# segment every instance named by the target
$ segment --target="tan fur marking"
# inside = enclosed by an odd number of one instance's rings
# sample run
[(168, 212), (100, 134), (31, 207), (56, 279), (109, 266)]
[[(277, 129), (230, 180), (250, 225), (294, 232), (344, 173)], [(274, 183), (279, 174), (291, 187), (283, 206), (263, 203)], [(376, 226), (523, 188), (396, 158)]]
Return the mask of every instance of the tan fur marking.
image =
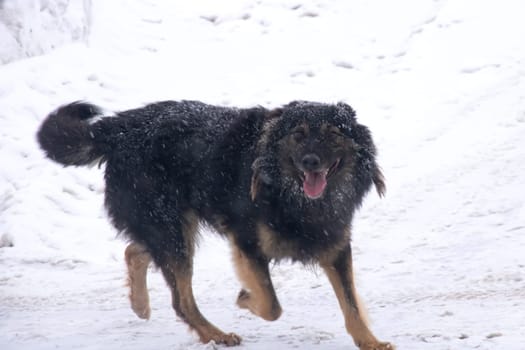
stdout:
[(192, 287), (193, 263), (193, 257), (197, 235), (199, 219), (195, 212), (190, 210), (184, 213), (183, 232), (182, 232), (187, 250), (184, 256), (176, 257), (168, 256), (161, 268), (167, 283), (170, 286), (172, 294), (172, 305), (178, 315), (189, 325), (190, 329), (195, 330), (203, 343), (207, 343), (213, 340), (216, 344), (224, 344), (228, 346), (232, 346), (240, 344), (241, 338), (237, 335), (233, 333), (226, 334), (212, 324), (203, 316), (198, 308), (194, 298)]
[(338, 127), (328, 123), (322, 123), (320, 127), (320, 130), (322, 134), (326, 136), (327, 134), (332, 133), (336, 133), (341, 135), (339, 136), (343, 136), (343, 135)]
[(233, 259), (237, 274), (244, 288), (240, 293), (236, 304), (241, 308), (248, 309), (254, 314), (268, 321), (273, 321), (278, 319), (282, 315), (282, 310), (275, 294), (269, 274), (266, 266), (262, 266), (251, 260), (240, 250), (232, 243)]
[(340, 241), (338, 245), (336, 245), (330, 249), (328, 249), (323, 252), (318, 256), (318, 260), (321, 265), (325, 264), (329, 264), (334, 261), (341, 251), (350, 244), (351, 234), (350, 228), (348, 226), (344, 231), (343, 235), (344, 238)]
[(279, 239), (274, 231), (264, 223), (257, 223), (257, 233), (259, 240), (259, 244), (261, 249), (266, 256), (277, 260), (289, 257), (295, 257), (299, 248), (298, 243), (294, 241), (288, 240)]
[[(267, 257), (278, 260), (286, 258), (296, 258), (300, 257), (300, 246), (298, 242), (293, 240), (285, 240), (279, 237), (278, 234), (264, 223), (258, 223), (257, 228), (257, 233), (258, 235), (260, 248)], [(316, 257), (316, 259), (321, 262), (331, 263), (339, 253), (348, 243), (350, 239), (350, 231), (348, 228), (344, 233), (344, 237), (339, 244), (331, 248), (321, 252)]]
[(189, 325), (191, 329), (195, 330), (200, 338), (201, 342), (206, 343), (213, 341), (219, 344), (224, 344), (228, 346), (232, 346), (240, 344), (241, 338), (237, 335), (233, 333), (224, 333), (208, 321), (201, 313), (196, 304), (192, 289), (192, 269), (191, 262), (187, 263), (178, 263), (173, 259), (169, 259), (166, 266), (161, 267), (168, 283), (172, 289), (172, 299), (173, 305), (179, 316)]
[(149, 303), (149, 297), (147, 287), (147, 269), (151, 259), (151, 255), (147, 252), (145, 247), (137, 243), (130, 243), (125, 251), (125, 258), (128, 270), (128, 283), (130, 288), (130, 292), (129, 296), (132, 309), (139, 318), (146, 319), (150, 318), (151, 311)]
[(389, 343), (379, 342), (371, 332), (368, 327), (362, 311), (361, 302), (356, 292), (353, 276), (351, 259), (348, 260), (348, 274), (347, 278), (350, 282), (351, 288), (350, 292), (358, 305), (352, 305), (348, 299), (345, 292), (342, 277), (335, 267), (325, 261), (320, 263), (333, 287), (345, 320), (345, 326), (348, 332), (353, 338), (356, 345), (362, 350), (391, 350), (395, 347)]
[(183, 213), (183, 219), (184, 217), (183, 224), (183, 234), (188, 252), (187, 251), (188, 256), (193, 257), (195, 249), (195, 245), (197, 244), (198, 235), (199, 217), (193, 210), (189, 210)]

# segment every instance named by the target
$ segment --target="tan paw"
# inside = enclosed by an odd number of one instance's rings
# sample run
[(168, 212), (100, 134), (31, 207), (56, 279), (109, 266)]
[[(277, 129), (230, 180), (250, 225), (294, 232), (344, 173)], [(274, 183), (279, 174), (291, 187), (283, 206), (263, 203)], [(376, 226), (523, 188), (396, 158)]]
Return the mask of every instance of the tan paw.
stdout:
[(151, 311), (148, 300), (137, 300), (137, 298), (130, 298), (131, 300), (131, 305), (132, 309), (137, 316), (142, 319), (149, 319), (151, 314)]
[(237, 299), (237, 305), (240, 307), (238, 308), (246, 309), (250, 309), (249, 304), (250, 296), (249, 292), (244, 289), (240, 289), (242, 290), (240, 291)]
[(372, 343), (365, 343), (359, 344), (359, 349), (362, 350), (395, 350), (395, 346), (387, 342), (374, 342)]
[(217, 344), (222, 344), (228, 346), (236, 346), (240, 344), (242, 340), (242, 338), (236, 334), (234, 333), (228, 333), (228, 334), (220, 332), (216, 332), (200, 338), (203, 343), (209, 343), (207, 342), (213, 341)]
[(255, 315), (260, 317), (265, 320), (270, 321), (275, 321), (280, 317), (282, 313), (282, 309), (277, 301), (273, 302), (268, 300), (259, 298), (259, 300), (255, 299), (247, 290), (241, 289), (237, 299), (237, 305), (243, 309), (247, 309)]
[(129, 297), (131, 304), (132, 309), (139, 318), (144, 319), (149, 319), (151, 312), (149, 301), (149, 294), (147, 289), (145, 285), (137, 283), (134, 281), (130, 281), (130, 293)]

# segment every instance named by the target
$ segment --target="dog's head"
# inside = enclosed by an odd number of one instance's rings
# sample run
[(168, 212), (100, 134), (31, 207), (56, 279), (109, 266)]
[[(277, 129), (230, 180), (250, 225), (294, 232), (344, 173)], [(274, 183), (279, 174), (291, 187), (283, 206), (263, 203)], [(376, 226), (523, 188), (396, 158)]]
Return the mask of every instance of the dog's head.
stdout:
[(346, 191), (356, 191), (356, 186), (367, 191), (373, 182), (381, 196), (385, 188), (382, 174), (375, 161), (375, 148), (368, 128), (356, 122), (354, 110), (344, 102), (335, 105), (297, 101), (273, 111), (269, 120), (259, 146), (259, 157), (254, 164), (254, 178), (252, 182), (252, 198), (257, 197), (258, 187), (263, 183), (270, 184), (275, 176), (281, 177), (279, 183), (284, 184), (288, 187), (300, 188), (304, 197), (313, 200), (323, 197), (328, 191)]

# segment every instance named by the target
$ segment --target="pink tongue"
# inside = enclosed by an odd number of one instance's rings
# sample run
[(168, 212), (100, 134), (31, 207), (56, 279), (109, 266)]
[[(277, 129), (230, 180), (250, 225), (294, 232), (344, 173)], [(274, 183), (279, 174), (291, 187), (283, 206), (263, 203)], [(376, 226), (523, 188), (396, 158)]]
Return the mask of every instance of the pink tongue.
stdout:
[(303, 185), (303, 190), (307, 196), (314, 199), (320, 197), (324, 190), (327, 184), (326, 179), (326, 174), (323, 172), (304, 172), (305, 178)]

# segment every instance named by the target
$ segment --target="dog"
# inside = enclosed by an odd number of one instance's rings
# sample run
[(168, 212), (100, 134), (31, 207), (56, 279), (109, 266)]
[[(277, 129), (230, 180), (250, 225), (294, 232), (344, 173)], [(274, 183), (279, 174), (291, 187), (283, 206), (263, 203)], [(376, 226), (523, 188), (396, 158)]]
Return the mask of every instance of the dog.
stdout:
[(365, 322), (362, 309), (358, 303), (354, 282), (350, 238), (352, 217), (373, 185), (381, 197), (385, 191), (384, 177), (376, 161), (376, 148), (368, 128), (357, 122), (355, 111), (346, 103), (329, 104), (296, 100), (274, 110), (261, 107), (237, 108), (215, 106), (196, 101), (163, 101), (104, 117), (101, 108), (89, 103), (77, 102), (65, 105), (48, 115), (37, 133), (37, 140), (49, 159), (67, 166), (78, 166), (105, 163), (105, 204), (112, 224), (131, 241), (125, 252), (131, 290), (130, 298), (133, 310), (140, 317), (149, 319), (150, 313), (146, 280), (147, 268), (151, 261), (160, 269), (172, 293), (172, 304), (176, 314), (196, 332), (203, 343), (212, 341), (230, 346), (239, 345), (242, 339), (234, 333), (225, 333), (209, 322), (198, 309), (192, 291), (193, 259), (199, 224), (210, 225), (231, 243), (234, 265), (242, 286), (236, 305), (268, 321), (279, 319), (282, 310), (270, 278), (269, 263), (285, 259), (323, 268), (332, 286), (344, 316), (346, 329), (360, 349), (377, 350), (394, 349), (390, 343), (378, 341)]

